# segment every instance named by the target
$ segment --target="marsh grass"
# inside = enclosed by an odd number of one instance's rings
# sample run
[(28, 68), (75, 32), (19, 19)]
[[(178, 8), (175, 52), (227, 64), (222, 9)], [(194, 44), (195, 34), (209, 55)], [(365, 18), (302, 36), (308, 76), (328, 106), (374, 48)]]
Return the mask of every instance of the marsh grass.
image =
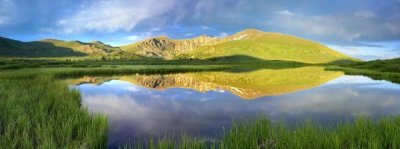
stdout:
[(75, 90), (71, 90), (66, 83), (58, 79), (61, 77), (72, 77), (84, 75), (102, 75), (132, 73), (151, 73), (189, 71), (203, 71), (208, 70), (221, 69), (221, 67), (193, 66), (166, 66), (162, 68), (158, 67), (139, 66), (133, 67), (126, 66), (115, 68), (110, 67), (94, 68), (39, 68), (29, 69), (7, 70), (0, 72), (0, 144), (1, 148), (25, 148), (23, 149), (35, 148), (107, 148), (108, 124), (108, 120), (105, 116), (99, 115), (93, 115), (84, 108), (81, 107), (81, 100), (79, 92)]
[[(69, 89), (68, 85), (57, 79), (67, 77), (77, 77), (87, 75), (105, 75), (139, 73), (168, 73), (190, 71), (200, 71), (223, 70), (230, 66), (189, 66), (165, 66), (161, 67), (156, 65), (150, 66), (107, 66), (84, 68), (59, 67), (10, 70), (1, 70), (0, 79), (0, 148), (107, 148), (108, 119), (100, 115), (93, 115), (81, 106), (80, 95), (78, 91)], [(383, 118), (376, 121), (362, 117), (352, 122), (341, 122), (332, 126), (328, 126), (313, 122), (301, 123), (291, 128), (283, 123), (274, 123), (266, 119), (260, 119), (253, 122), (235, 123), (231, 128), (226, 130), (222, 137), (211, 141), (205, 139), (192, 137), (184, 135), (178, 139), (168, 137), (130, 144), (122, 145), (121, 148), (148, 148), (152, 149), (187, 148), (194, 149), (213, 148), (227, 149), (300, 148), (400, 148), (400, 117)], [(6, 67), (8, 63), (2, 63)]]
[(400, 117), (388, 117), (375, 121), (365, 117), (360, 117), (354, 121), (340, 122), (335, 125), (329, 126), (310, 121), (300, 123), (294, 126), (289, 126), (283, 123), (274, 123), (265, 118), (257, 120), (253, 122), (240, 123), (236, 123), (227, 131), (223, 137), (212, 142), (203, 139), (193, 138), (183, 135), (180, 139), (176, 140), (169, 138), (163, 138), (158, 141), (139, 142), (136, 144), (127, 144), (120, 147), (125, 149), (134, 148), (167, 149), (189, 148), (192, 149), (205, 149), (203, 148), (213, 149), (217, 148), (222, 149), (263, 149), (272, 148), (281, 149), (304, 148), (333, 148), (337, 149), (348, 148), (370, 148), (374, 149), (389, 148), (400, 148)]
[(26, 149), (33, 148), (105, 148), (107, 144), (108, 126), (108, 118), (98, 115), (91, 116), (87, 110), (80, 107), (80, 96), (79, 92), (69, 89), (67, 85), (60, 81), (55, 80), (50, 76), (45, 75), (41, 76), (26, 76), (25, 78), (11, 79), (0, 78), (0, 144), (1, 148), (22, 148)]

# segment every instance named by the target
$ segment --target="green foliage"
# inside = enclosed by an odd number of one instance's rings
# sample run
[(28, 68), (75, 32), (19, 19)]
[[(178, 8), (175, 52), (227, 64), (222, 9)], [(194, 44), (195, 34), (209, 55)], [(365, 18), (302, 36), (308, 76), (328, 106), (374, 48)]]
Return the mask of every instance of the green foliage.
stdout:
[(17, 69), (26, 68), (49, 67), (99, 67), (104, 66), (127, 65), (191, 65), (195, 66), (202, 65), (239, 65), (247, 67), (251, 66), (260, 67), (264, 67), (273, 68), (277, 67), (281, 68), (292, 67), (298, 67), (307, 65), (307, 64), (295, 62), (285, 61), (272, 60), (270, 61), (258, 59), (246, 56), (236, 55), (237, 56), (221, 57), (210, 59), (203, 60), (197, 59), (187, 60), (189, 59), (175, 60), (146, 59), (138, 60), (110, 59), (104, 60), (91, 59), (87, 59), (71, 60), (67, 58), (65, 59), (27, 59), (23, 58), (19, 59), (6, 59), (0, 60), (0, 70)]
[(58, 47), (52, 44), (53, 43), (39, 42), (23, 42), (0, 37), (0, 56), (7, 57), (55, 57), (76, 56), (83, 56), (87, 55), (83, 53), (78, 51), (74, 51), (74, 50), (67, 47)]
[(211, 142), (203, 139), (193, 138), (183, 135), (178, 141), (167, 137), (162, 138), (158, 141), (150, 141), (144, 144), (140, 143), (123, 145), (121, 148), (152, 148), (157, 149), (172, 148), (180, 148), (203, 149), (207, 148), (211, 149), (215, 148), (224, 149), (241, 149), (245, 148), (258, 149), (276, 148), (277, 149), (300, 148), (335, 148), (339, 149), (344, 148), (373, 148), (377, 149), (384, 148), (400, 148), (400, 117), (395, 117), (383, 118), (375, 122), (369, 118), (361, 117), (352, 122), (348, 121), (329, 126), (310, 121), (300, 123), (294, 126), (289, 126), (283, 123), (273, 123), (265, 118), (260, 119), (255, 121), (236, 123), (226, 132), (224, 136)]
[(329, 70), (336, 70), (345, 72), (346, 74), (353, 75), (363, 75), (379, 80), (387, 80), (396, 83), (400, 83), (400, 58), (395, 58), (397, 59), (381, 60), (377, 60), (365, 62), (355, 62), (351, 63), (343, 64), (339, 66), (330, 66), (326, 68)]
[[(85, 109), (81, 107), (80, 95), (77, 91), (69, 89), (64, 82), (57, 80), (57, 78), (76, 77), (87, 75), (105, 75), (143, 73), (147, 74), (156, 73), (172, 73), (176, 72), (222, 70), (234, 67), (223, 62), (218, 65), (203, 65), (205, 61), (200, 61), (194, 65), (167, 65), (163, 61), (161, 68), (156, 61), (151, 65), (138, 65), (149, 61), (136, 62), (132, 61), (81, 61), (77, 62), (71, 61), (27, 60), (1, 60), (0, 65), (0, 91), (0, 142), (1, 148), (106, 148), (108, 123), (106, 117), (98, 115), (92, 115)], [(184, 135), (179, 139), (175, 139), (167, 137), (154, 140), (125, 145), (121, 148), (219, 148), (223, 149), (248, 148), (381, 148), (400, 148), (400, 117), (391, 117), (374, 121), (367, 118), (360, 118), (353, 122), (343, 122), (332, 126), (328, 126), (312, 122), (303, 123), (293, 127), (280, 123), (273, 123), (266, 119), (243, 123), (237, 123), (231, 128), (226, 131), (225, 135), (212, 141), (200, 138), (194, 138)], [(361, 63), (351, 64), (345, 64), (364, 68), (383, 67), (376, 70), (370, 70), (331, 66), (330, 68), (345, 69), (345, 72), (361, 72), (371, 74), (387, 75), (394, 78), (398, 77), (398, 72), (391, 66), (386, 67), (376, 63), (387, 63), (383, 62), (374, 62), (374, 64), (365, 64)], [(394, 60), (387, 65), (396, 66), (398, 61)], [(169, 64), (179, 64), (183, 61), (169, 61)], [(256, 63), (257, 67), (266, 63)], [(209, 60), (214, 63), (220, 60)], [(40, 67), (30, 69), (26, 66), (33, 67)]]
[(91, 116), (86, 109), (81, 108), (80, 94), (74, 90), (70, 90), (67, 85), (59, 81), (54, 80), (51, 76), (45, 75), (41, 76), (35, 75), (26, 75), (17, 79), (10, 76), (3, 75), (0, 79), (0, 142), (1, 148), (23, 148), (27, 149), (32, 148), (105, 148), (107, 144), (108, 126), (108, 121), (106, 117), (98, 115)]
[(359, 62), (348, 64), (343, 65), (341, 66), (348, 67), (359, 69), (366, 69), (373, 70), (381, 72), (400, 72), (400, 58), (394, 58), (396, 59), (382, 60), (377, 60), (365, 62)]

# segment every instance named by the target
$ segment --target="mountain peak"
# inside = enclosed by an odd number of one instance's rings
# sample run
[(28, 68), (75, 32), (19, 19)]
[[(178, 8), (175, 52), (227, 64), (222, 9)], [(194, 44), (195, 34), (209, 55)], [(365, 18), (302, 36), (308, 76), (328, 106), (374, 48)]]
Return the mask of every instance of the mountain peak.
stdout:
[(105, 44), (103, 42), (95, 40), (95, 41), (90, 42), (93, 44)]
[(258, 29), (252, 28), (248, 28), (250, 29), (246, 29), (238, 33), (248, 33), (255, 34), (266, 33), (263, 31)]
[(155, 37), (150, 39), (156, 39), (165, 40), (169, 40), (170, 38), (169, 37), (165, 35), (160, 35), (162, 36)]
[(51, 38), (46, 38), (48, 39), (38, 40), (41, 42), (59, 42), (62, 41), (57, 39)]

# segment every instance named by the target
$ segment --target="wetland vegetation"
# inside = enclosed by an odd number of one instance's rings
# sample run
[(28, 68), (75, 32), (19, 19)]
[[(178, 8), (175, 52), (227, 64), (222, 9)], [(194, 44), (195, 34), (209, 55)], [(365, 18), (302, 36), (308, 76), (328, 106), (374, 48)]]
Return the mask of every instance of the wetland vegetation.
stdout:
[[(94, 62), (74, 62), (64, 61), (28, 60), (16, 61), (3, 60), (1, 64), (2, 71), (0, 77), (0, 96), (2, 100), (0, 116), (1, 122), (0, 144), (4, 147), (15, 148), (107, 148), (108, 121), (106, 116), (97, 114), (93, 115), (81, 106), (81, 98), (78, 91), (69, 89), (67, 84), (58, 78), (131, 74), (139, 73), (144, 74), (168, 74), (182, 72), (211, 71), (210, 73), (219, 73), (237, 71), (248, 77), (258, 72), (248, 68), (255, 68), (260, 65), (259, 63), (244, 69), (240, 66), (234, 66), (223, 63), (216, 65), (204, 65), (204, 63), (191, 65), (172, 65), (168, 63), (160, 65), (136, 65), (141, 62), (127, 62), (105, 61), (100, 62), (99, 66), (93, 66)], [(288, 126), (282, 123), (271, 122), (266, 117), (253, 122), (237, 123), (231, 128), (226, 130), (224, 135), (220, 139), (206, 140), (199, 138), (195, 138), (183, 135), (181, 139), (176, 140), (167, 137), (138, 143), (121, 145), (122, 148), (138, 148), (142, 147), (157, 148), (242, 148), (246, 147), (257, 148), (324, 148), (328, 147), (339, 148), (399, 148), (400, 132), (400, 121), (398, 117), (389, 117), (376, 120), (365, 118), (360, 118), (355, 121), (342, 122), (328, 126), (310, 122), (292, 126)], [(396, 76), (398, 71), (391, 68), (384, 68), (377, 66), (379, 62), (365, 62), (336, 66), (331, 66), (327, 68), (339, 68), (346, 73), (352, 73), (348, 70), (357, 70), (375, 69), (367, 71), (392, 73)], [(286, 77), (277, 71), (285, 71), (286, 64), (282, 64), (283, 68), (276, 68), (277, 74), (268, 71), (262, 72), (266, 76)], [(323, 71), (323, 67), (312, 66), (308, 68), (293, 68), (300, 71), (314, 73), (316, 69)], [(240, 76), (227, 76), (235, 83), (240, 83)], [(37, 68), (31, 68), (15, 67), (15, 65), (28, 66), (28, 64), (36, 64)], [(210, 79), (207, 75), (194, 75), (195, 78)], [(293, 73), (287, 73), (293, 75), (291, 78), (301, 75), (304, 81), (304, 75)], [(73, 67), (80, 64), (85, 67)], [(219, 81), (214, 77), (213, 81), (224, 83)], [(299, 67), (297, 64), (288, 66)], [(341, 74), (336, 72), (333, 76)], [(326, 74), (315, 76), (327, 76)]]

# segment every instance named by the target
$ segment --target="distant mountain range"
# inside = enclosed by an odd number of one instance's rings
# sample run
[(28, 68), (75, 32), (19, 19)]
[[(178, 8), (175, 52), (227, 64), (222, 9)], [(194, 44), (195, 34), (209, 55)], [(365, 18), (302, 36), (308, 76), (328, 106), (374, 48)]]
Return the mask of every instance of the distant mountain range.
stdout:
[(88, 43), (77, 41), (66, 41), (51, 39), (29, 42), (24, 42), (0, 37), (0, 56), (7, 57), (54, 57), (77, 56), (123, 58), (146, 58), (177, 59), (211, 59), (221, 57), (226, 57), (240, 55), (257, 58), (263, 60), (277, 60), (292, 61), (308, 63), (324, 63), (347, 59), (353, 60), (355, 59), (333, 50), (319, 43), (293, 36), (284, 34), (265, 32), (254, 29), (248, 29), (223, 38), (210, 37), (205, 35), (190, 39), (182, 39), (178, 40), (169, 38), (164, 36), (152, 38), (128, 45), (119, 47), (113, 47), (98, 41)]

